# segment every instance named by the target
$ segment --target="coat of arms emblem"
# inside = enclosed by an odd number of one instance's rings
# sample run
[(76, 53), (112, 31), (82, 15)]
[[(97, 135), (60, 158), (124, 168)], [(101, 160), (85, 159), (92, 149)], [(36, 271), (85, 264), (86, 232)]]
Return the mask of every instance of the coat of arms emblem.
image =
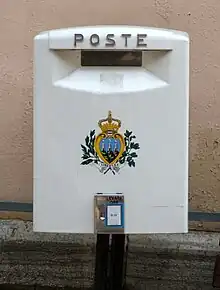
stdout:
[(140, 148), (139, 143), (135, 142), (136, 136), (130, 131), (126, 130), (123, 135), (118, 131), (121, 127), (121, 120), (112, 117), (112, 113), (110, 110), (106, 119), (102, 119), (98, 121), (98, 126), (100, 127), (101, 131), (97, 136), (95, 130), (91, 130), (89, 134), (85, 139), (85, 145), (81, 145), (82, 151), (83, 152), (81, 165), (91, 165), (96, 167), (101, 173), (105, 174), (111, 171), (114, 175), (117, 173), (126, 165), (130, 167), (135, 167), (135, 160), (138, 156), (136, 152)]

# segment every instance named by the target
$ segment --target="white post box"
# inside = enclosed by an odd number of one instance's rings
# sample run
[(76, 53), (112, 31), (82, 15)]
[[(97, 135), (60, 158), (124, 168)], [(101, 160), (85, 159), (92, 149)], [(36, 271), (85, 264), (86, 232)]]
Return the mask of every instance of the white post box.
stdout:
[(44, 32), (35, 37), (34, 68), (34, 231), (69, 233), (120, 232), (127, 234), (158, 233), (175, 233), (188, 231), (188, 121), (189, 59), (189, 39), (187, 34), (177, 31), (135, 26), (96, 26), (92, 27), (77, 27)]

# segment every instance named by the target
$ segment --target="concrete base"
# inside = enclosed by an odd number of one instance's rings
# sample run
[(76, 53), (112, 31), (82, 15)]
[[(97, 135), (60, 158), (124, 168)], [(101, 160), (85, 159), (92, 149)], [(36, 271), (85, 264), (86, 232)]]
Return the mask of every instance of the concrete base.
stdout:
[[(95, 236), (87, 235), (50, 234), (36, 233), (32, 233), (32, 222), (12, 221), (0, 221), (0, 256), (1, 260), (0, 269), (0, 284), (6, 283), (26, 285), (53, 286), (69, 286), (77, 288), (91, 288), (93, 283), (95, 258)], [(217, 233), (195, 232), (191, 232), (188, 234), (183, 234), (136, 235), (130, 235), (127, 275), (127, 279), (128, 289), (132, 289), (141, 290), (148, 289), (152, 290), (157, 289), (197, 289), (208, 290), (212, 289), (212, 280), (215, 258), (219, 251), (219, 241), (220, 235)]]

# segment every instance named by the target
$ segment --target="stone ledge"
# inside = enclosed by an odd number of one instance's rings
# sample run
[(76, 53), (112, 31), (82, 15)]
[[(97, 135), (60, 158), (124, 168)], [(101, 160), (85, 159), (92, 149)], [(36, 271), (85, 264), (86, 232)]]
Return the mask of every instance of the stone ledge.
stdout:
[[(8, 283), (24, 285), (53, 286), (83, 288), (91, 288), (93, 283), (94, 275), (95, 251), (95, 235), (52, 234), (32, 233), (32, 222), (12, 221), (2, 221), (0, 223), (0, 256), (1, 260), (0, 269), (0, 284)], [(127, 274), (127, 283), (131, 289), (201, 289), (205, 290), (211, 289), (212, 280), (215, 258), (219, 251), (219, 239), (220, 235), (216, 233), (196, 232), (191, 232), (187, 234), (130, 235)]]

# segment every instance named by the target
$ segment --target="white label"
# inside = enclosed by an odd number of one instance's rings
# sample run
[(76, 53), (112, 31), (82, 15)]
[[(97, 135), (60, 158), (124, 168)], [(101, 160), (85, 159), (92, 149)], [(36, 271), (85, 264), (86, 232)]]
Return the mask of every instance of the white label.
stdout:
[(121, 206), (119, 205), (110, 205), (112, 206), (107, 206), (107, 225), (112, 226), (120, 226), (121, 224)]
[(123, 86), (124, 75), (122, 74), (111, 72), (104, 72), (100, 74), (100, 81), (101, 85), (116, 86), (122, 88)]

